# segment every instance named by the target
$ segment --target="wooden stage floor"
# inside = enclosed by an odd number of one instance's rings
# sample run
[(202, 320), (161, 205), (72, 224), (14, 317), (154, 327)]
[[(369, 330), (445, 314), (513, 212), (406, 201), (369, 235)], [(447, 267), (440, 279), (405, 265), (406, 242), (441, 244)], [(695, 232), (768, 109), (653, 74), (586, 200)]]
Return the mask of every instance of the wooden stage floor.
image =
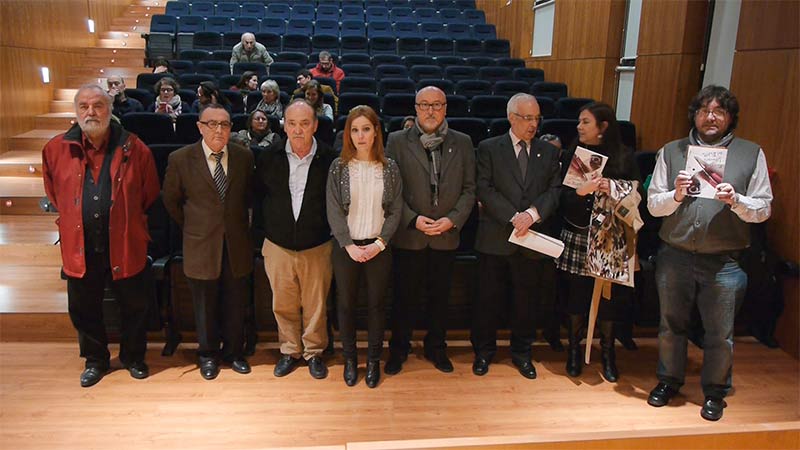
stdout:
[(539, 378), (533, 381), (522, 378), (511, 365), (506, 346), (484, 378), (471, 374), (472, 353), (464, 341), (450, 347), (456, 372), (443, 375), (422, 358), (418, 343), (400, 375), (384, 377), (376, 390), (365, 387), (363, 354), (359, 384), (349, 389), (342, 380), (341, 353), (328, 359), (330, 374), (326, 380), (312, 380), (304, 365), (282, 380), (271, 375), (279, 354), (273, 345), (261, 344), (251, 361), (253, 373), (241, 376), (225, 368), (214, 382), (201, 379), (191, 345), (182, 345), (173, 357), (161, 357), (159, 344), (152, 344), (146, 357), (152, 371), (149, 380), (133, 380), (125, 370), (116, 370), (91, 389), (79, 388), (78, 378), (83, 366), (76, 343), (38, 342), (34, 343), (0, 342), (0, 449), (110, 448), (167, 449), (311, 447), (350, 448), (421, 448), (389, 441), (466, 438), (507, 439), (525, 435), (546, 442), (556, 436), (591, 439), (594, 434), (623, 437), (656, 435), (662, 432), (681, 434), (732, 432), (759, 425), (795, 428), (799, 420), (798, 362), (780, 350), (770, 350), (748, 338), (736, 340), (734, 385), (723, 420), (713, 424), (700, 418), (698, 409), (703, 399), (699, 384), (701, 353), (691, 346), (687, 382), (681, 394), (669, 407), (653, 408), (646, 404), (646, 395), (655, 384), (656, 339), (639, 339), (640, 349), (634, 353), (618, 348), (619, 382), (612, 385), (601, 380), (599, 362), (593, 362), (576, 381), (564, 376), (564, 353), (556, 353), (541, 344), (533, 347)]

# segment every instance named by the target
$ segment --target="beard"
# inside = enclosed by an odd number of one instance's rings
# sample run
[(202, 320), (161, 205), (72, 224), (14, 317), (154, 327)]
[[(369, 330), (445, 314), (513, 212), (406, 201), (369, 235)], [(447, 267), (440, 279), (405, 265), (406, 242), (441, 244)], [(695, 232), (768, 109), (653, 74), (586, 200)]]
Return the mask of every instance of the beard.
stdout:
[(105, 121), (95, 118), (88, 119), (82, 120), (78, 120), (79, 126), (83, 132), (85, 134), (90, 137), (99, 137), (103, 135), (108, 129), (110, 124), (111, 115), (109, 114)]

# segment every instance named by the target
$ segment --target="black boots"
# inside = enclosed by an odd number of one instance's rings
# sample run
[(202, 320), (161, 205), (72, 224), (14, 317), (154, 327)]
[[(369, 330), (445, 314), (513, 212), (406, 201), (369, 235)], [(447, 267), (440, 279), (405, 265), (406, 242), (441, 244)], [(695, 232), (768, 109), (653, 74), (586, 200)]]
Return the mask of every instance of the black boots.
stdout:
[(603, 377), (610, 382), (617, 382), (619, 374), (616, 365), (614, 341), (615, 343), (614, 328), (614, 323), (611, 321), (600, 321), (601, 343), (601, 358), (603, 369)]
[(581, 374), (583, 364), (582, 355), (580, 349), (580, 343), (582, 336), (582, 329), (584, 319), (582, 315), (573, 315), (569, 315), (568, 332), (568, 350), (566, 366), (566, 371), (569, 376), (576, 377)]

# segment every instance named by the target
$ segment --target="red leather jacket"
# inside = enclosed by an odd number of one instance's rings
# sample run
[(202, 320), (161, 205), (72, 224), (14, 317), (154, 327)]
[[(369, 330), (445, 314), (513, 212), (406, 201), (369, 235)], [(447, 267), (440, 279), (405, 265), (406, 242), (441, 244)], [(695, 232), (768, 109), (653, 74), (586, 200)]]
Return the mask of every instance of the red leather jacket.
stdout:
[[(156, 199), (161, 189), (153, 157), (149, 149), (140, 139), (112, 121), (110, 139), (117, 144), (110, 168), (112, 184), (112, 204), (109, 214), (109, 253), (113, 279), (124, 279), (137, 274), (145, 267), (149, 237), (146, 211)], [(86, 161), (79, 125), (75, 125), (67, 132), (55, 137), (45, 145), (42, 153), (44, 186), (50, 202), (58, 209), (59, 216), (56, 221), (60, 233), (63, 270), (68, 276), (82, 278), (86, 271), (84, 252), (84, 235), (82, 215), (82, 203)]]
[(345, 78), (345, 72), (334, 64), (332, 63), (330, 71), (325, 72), (319, 63), (315, 67), (310, 70), (311, 74), (315, 78), (325, 77), (334, 79), (336, 83), (336, 89), (337, 93), (339, 92), (341, 80)]

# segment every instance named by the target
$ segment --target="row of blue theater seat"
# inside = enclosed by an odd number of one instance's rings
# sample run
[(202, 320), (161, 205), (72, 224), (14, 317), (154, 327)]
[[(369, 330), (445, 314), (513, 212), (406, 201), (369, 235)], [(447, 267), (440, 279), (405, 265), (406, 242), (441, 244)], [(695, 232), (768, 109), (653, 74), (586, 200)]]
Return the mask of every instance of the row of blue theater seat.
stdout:
[[(476, 0), (223, 0), (218, 2), (211, 2), (218, 6), (221, 3), (236, 3), (242, 6), (249, 4), (258, 4), (266, 6), (272, 4), (285, 4), (291, 7), (299, 5), (328, 6), (335, 6), (339, 8), (346, 6), (356, 6), (364, 8), (372, 6), (377, 6), (386, 7), (390, 9), (400, 7), (423, 8), (432, 7), (438, 10), (444, 8), (473, 9), (477, 9)], [(208, 3), (208, 0), (176, 0), (179, 2), (191, 5), (197, 3)]]
[(317, 20), (268, 18), (260, 19), (246, 17), (232, 18), (213, 16), (205, 18), (200, 16), (186, 16), (178, 18), (164, 15), (152, 15), (149, 33), (194, 33), (202, 31), (212, 31), (220, 33), (230, 33), (259, 32), (272, 33), (280, 35), (287, 34), (327, 35), (342, 36), (354, 35), (371, 37), (376, 36), (394, 36), (399, 37), (414, 36), (420, 33), (426, 33), (436, 36), (450, 36), (456, 38), (496, 39), (496, 27), (492, 24), (483, 24), (448, 21), (427, 22), (375, 20), (353, 19), (346, 20), (322, 19)]
[(471, 24), (486, 23), (485, 13), (481, 10), (470, 8), (446, 7), (438, 9), (434, 7), (409, 7), (363, 6), (347, 4), (341, 6), (333, 5), (323, 5), (315, 6), (309, 3), (292, 5), (275, 3), (264, 6), (257, 3), (238, 4), (234, 2), (222, 2), (215, 4), (208, 2), (194, 2), (190, 4), (185, 2), (170, 1), (166, 4), (165, 15), (176, 17), (198, 16), (205, 17), (222, 17), (231, 18), (242, 17), (292, 19), (306, 19), (310, 20), (321, 19), (346, 20), (350, 19), (361, 20), (379, 20), (427, 22), (437, 22), (452, 23), (459, 22)]

